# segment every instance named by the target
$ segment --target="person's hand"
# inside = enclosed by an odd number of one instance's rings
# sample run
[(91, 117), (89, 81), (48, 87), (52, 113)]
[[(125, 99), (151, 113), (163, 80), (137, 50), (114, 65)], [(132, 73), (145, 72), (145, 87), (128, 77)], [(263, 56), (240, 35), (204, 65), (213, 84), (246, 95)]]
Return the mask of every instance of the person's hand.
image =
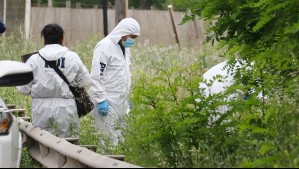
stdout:
[(105, 101), (98, 103), (98, 113), (102, 116), (107, 116), (109, 111), (109, 106), (107, 100), (103, 100)]

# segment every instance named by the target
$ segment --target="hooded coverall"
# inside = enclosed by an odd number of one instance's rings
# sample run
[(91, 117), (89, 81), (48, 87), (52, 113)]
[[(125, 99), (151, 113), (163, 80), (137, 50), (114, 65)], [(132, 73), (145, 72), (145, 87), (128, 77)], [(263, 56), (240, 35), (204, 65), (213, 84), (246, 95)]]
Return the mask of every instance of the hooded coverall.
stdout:
[[(242, 62), (238, 61), (231, 71), (227, 65), (227, 60), (216, 65), (211, 68), (205, 73), (204, 72), (203, 79), (207, 82), (205, 83), (201, 81), (199, 84), (199, 88), (204, 90), (203, 91), (205, 96), (207, 97), (211, 95), (220, 94), (218, 93), (223, 93), (227, 90), (226, 89), (233, 85), (234, 85), (235, 81), (234, 76), (238, 69), (242, 68)], [(243, 97), (244, 93), (240, 90), (235, 91), (237, 92), (232, 93), (225, 98), (226, 102), (227, 101), (233, 100), (237, 98)], [(224, 114), (231, 108), (227, 105), (220, 105), (217, 110), (221, 113)], [(210, 123), (214, 122), (218, 120), (220, 116), (218, 115), (211, 115), (210, 119)], [(211, 86), (207, 85), (206, 83), (207, 83), (211, 83)], [(215, 77), (220, 76), (217, 78)]]
[[(80, 121), (77, 112), (76, 104), (73, 95), (68, 86), (59, 75), (55, 72), (53, 68), (49, 67), (42, 58), (38, 54), (34, 54), (27, 60), (26, 64), (29, 64), (33, 69), (34, 78), (32, 82), (24, 86), (17, 87), (22, 94), (27, 95), (31, 95), (32, 99), (31, 109), (32, 115), (32, 124), (53, 134), (57, 134), (57, 136), (62, 138), (71, 137), (77, 137), (80, 129)], [(43, 48), (39, 50), (40, 55), (49, 61), (57, 61), (57, 66), (63, 73), (72, 86), (77, 86), (84, 87), (88, 86), (92, 83), (87, 69), (78, 55), (74, 52), (68, 50), (67, 48), (57, 44), (50, 44), (52, 45), (47, 45)]]
[(125, 48), (124, 53), (118, 43), (123, 36), (132, 35), (140, 36), (140, 26), (137, 21), (131, 18), (125, 18), (119, 22), (119, 24), (113, 29), (111, 33), (97, 44), (94, 50), (91, 72), (91, 77), (93, 84), (90, 91), (96, 105), (102, 101), (107, 100), (109, 107), (109, 111), (108, 116), (101, 116), (96, 107), (92, 113), (95, 119), (95, 125), (100, 134), (106, 136), (112, 144), (116, 145), (121, 137), (121, 131), (115, 128), (124, 126), (123, 120), (124, 116), (129, 112), (127, 97), (131, 87), (131, 74), (130, 70), (131, 60), (130, 48)]

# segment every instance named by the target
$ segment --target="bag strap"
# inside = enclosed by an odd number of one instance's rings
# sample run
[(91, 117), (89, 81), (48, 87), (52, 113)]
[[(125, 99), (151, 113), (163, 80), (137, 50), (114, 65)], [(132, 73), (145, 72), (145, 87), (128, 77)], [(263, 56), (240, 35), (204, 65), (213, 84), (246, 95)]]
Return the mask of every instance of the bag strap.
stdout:
[(70, 90), (73, 94), (75, 97), (75, 92), (74, 92), (72, 87), (69, 82), (65, 76), (57, 66), (55, 61), (55, 63), (53, 62), (51, 62), (47, 60), (40, 55), (40, 52), (39, 55), (50, 67), (54, 69), (57, 74), (66, 82), (69, 87)]

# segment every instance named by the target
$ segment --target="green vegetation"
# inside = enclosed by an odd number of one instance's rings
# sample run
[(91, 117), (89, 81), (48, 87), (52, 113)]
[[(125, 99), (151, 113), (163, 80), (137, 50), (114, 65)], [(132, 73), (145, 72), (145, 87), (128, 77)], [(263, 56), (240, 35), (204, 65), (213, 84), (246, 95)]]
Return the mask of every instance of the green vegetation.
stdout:
[[(206, 65), (210, 66), (221, 61), (221, 57), (215, 57), (213, 50), (207, 50), (207, 46), (203, 47), (201, 51), (198, 47), (192, 48), (164, 47), (153, 46), (149, 47), (134, 49), (135, 58), (134, 62), (133, 73), (134, 83), (132, 101), (133, 108), (128, 120), (128, 127), (124, 132), (126, 136), (125, 142), (120, 146), (128, 161), (147, 167), (206, 167), (219, 166), (214, 163), (210, 165), (202, 165), (201, 158), (208, 158), (204, 151), (211, 151), (214, 149), (208, 145), (213, 143), (213, 135), (217, 136), (221, 131), (217, 129), (207, 128), (209, 115), (208, 113), (198, 111), (198, 107), (205, 105), (195, 101), (200, 95), (198, 88), (198, 83), (202, 81), (202, 75), (207, 69)], [(221, 135), (226, 135), (225, 130)]]
[[(206, 20), (209, 39), (216, 47), (211, 47), (208, 43), (200, 47), (189, 48), (174, 46), (159, 46), (143, 44), (134, 47), (132, 51), (133, 57), (132, 63), (133, 87), (131, 98), (132, 110), (127, 119), (127, 126), (124, 130), (125, 140), (116, 149), (110, 149), (111, 154), (124, 154), (126, 162), (145, 167), (225, 167), (229, 168), (242, 167), (271, 167), (295, 168), (299, 167), (299, 122), (299, 90), (299, 68), (298, 59), (299, 43), (298, 4), (296, 0), (277, 1), (273, 0), (253, 1), (242, 1), (236, 0), (230, 1), (210, 0), (182, 1), (177, 1), (191, 8), (182, 23), (199, 18)], [(204, 98), (202, 92), (198, 87), (198, 83), (202, 81), (202, 75), (208, 68), (228, 58), (232, 67), (236, 58), (241, 58), (251, 65), (252, 69), (244, 69), (237, 73), (235, 85), (228, 89), (226, 93)], [(10, 37), (2, 38), (0, 43), (2, 52), (1, 60), (6, 59), (19, 60), (19, 55), (37, 50), (39, 47), (23, 41), (18, 34)], [(71, 49), (78, 52), (86, 66), (90, 69), (92, 53), (95, 44), (101, 38), (95, 37), (85, 43), (71, 45)], [(89, 116), (82, 120), (82, 127), (80, 144), (97, 144), (98, 137), (92, 124), (92, 118)], [(12, 102), (30, 111), (30, 99), (25, 99), (13, 88), (0, 88), (0, 95)], [(237, 90), (241, 90), (251, 95), (245, 99), (241, 98), (231, 101), (225, 100), (226, 96)], [(217, 108), (222, 105), (228, 105), (232, 108), (223, 115)], [(213, 122), (209, 121), (212, 114), (221, 117)], [(31, 165), (26, 155), (23, 161)], [(262, 94), (261, 99), (256, 95)], [(97, 152), (101, 152), (100, 145)], [(194, 101), (199, 98), (200, 102)]]
[(235, 58), (241, 58), (249, 64), (254, 63), (251, 70), (242, 70), (236, 79), (239, 83), (231, 89), (240, 88), (246, 91), (254, 90), (257, 93), (261, 92), (263, 96), (262, 100), (256, 100), (255, 94), (251, 95), (249, 99), (243, 103), (245, 104), (233, 105), (237, 112), (241, 110), (242, 115), (236, 126), (238, 127), (238, 135), (234, 141), (239, 141), (233, 145), (240, 147), (235, 149), (235, 152), (229, 154), (230, 158), (238, 159), (237, 166), (252, 167), (298, 167), (298, 142), (298, 130), (299, 126), (296, 121), (298, 120), (298, 94), (299, 66), (298, 62), (299, 36), (299, 16), (295, 13), (298, 11), (299, 3), (295, 0), (278, 1), (274, 0), (252, 1), (245, 1), (233, 0), (231, 1), (210, 0), (206, 1), (194, 1), (192, 6), (189, 6), (189, 10), (184, 21), (189, 21), (197, 17), (208, 21), (215, 20), (208, 25), (209, 38), (212, 42), (219, 41), (220, 43), (218, 47), (227, 49), (225, 53), (233, 62)]
[[(186, 1), (180, 0), (181, 5), (187, 5), (189, 9), (183, 22), (199, 18), (206, 21), (209, 38), (212, 44), (217, 44), (218, 49), (224, 51), (225, 58), (230, 59), (230, 67), (234, 66), (236, 58), (240, 58), (253, 68), (240, 70), (235, 78), (238, 83), (227, 90), (225, 94), (206, 98), (202, 97), (200, 90), (196, 91), (196, 85), (200, 81), (195, 74), (200, 75), (204, 64), (201, 60), (194, 61), (199, 65), (178, 66), (174, 64), (167, 68), (174, 58), (168, 58), (162, 64), (156, 59), (146, 58), (145, 61), (151, 63), (138, 71), (141, 76), (133, 91), (133, 102), (135, 107), (128, 121), (129, 126), (126, 132), (126, 141), (122, 147), (129, 160), (140, 165), (150, 167), (298, 167), (298, 157), (299, 149), (298, 144), (299, 92), (299, 74), (298, 53), (299, 45), (298, 4), (296, 0), (277, 1), (273, 0), (253, 1), (243, 1), (235, 0), (231, 1), (209, 0)], [(241, 99), (228, 102), (223, 98), (236, 90), (241, 90), (251, 95), (245, 100)], [(226, 104), (230, 105), (231, 109), (225, 114), (221, 114), (217, 107)], [(219, 115), (220, 117), (216, 122), (209, 124), (208, 120), (210, 115)], [(200, 98), (202, 102), (194, 103), (194, 98)], [(256, 97), (259, 93), (263, 94), (261, 98)], [(175, 55), (168, 50), (167, 54)], [(179, 63), (185, 63), (177, 58)]]

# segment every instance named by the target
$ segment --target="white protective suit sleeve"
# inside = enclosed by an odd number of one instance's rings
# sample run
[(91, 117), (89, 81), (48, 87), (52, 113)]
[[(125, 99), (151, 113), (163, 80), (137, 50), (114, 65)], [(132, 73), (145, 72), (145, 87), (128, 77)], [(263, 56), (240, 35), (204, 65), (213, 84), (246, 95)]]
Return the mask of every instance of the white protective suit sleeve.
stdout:
[(31, 82), (29, 83), (25, 86), (19, 86), (15, 87), (24, 95), (27, 96), (31, 95), (31, 90), (33, 83), (34, 82)]
[[(81, 60), (81, 59), (78, 59), (77, 63), (79, 68), (80, 68), (82, 69), (78, 69), (78, 73), (76, 79), (76, 83), (77, 83), (79, 87), (90, 87), (92, 83), (91, 78), (89, 76), (89, 72), (87, 68), (85, 66)], [(77, 57), (79, 58), (79, 56)]]
[(97, 104), (98, 103), (104, 101), (107, 97), (107, 96), (104, 84), (104, 79), (106, 72), (105, 70), (107, 66), (108, 58), (107, 54), (103, 51), (96, 47), (96, 48), (94, 51), (92, 65), (92, 69), (91, 74), (90, 76), (93, 82), (93, 84), (91, 88), (93, 93), (93, 96)]

